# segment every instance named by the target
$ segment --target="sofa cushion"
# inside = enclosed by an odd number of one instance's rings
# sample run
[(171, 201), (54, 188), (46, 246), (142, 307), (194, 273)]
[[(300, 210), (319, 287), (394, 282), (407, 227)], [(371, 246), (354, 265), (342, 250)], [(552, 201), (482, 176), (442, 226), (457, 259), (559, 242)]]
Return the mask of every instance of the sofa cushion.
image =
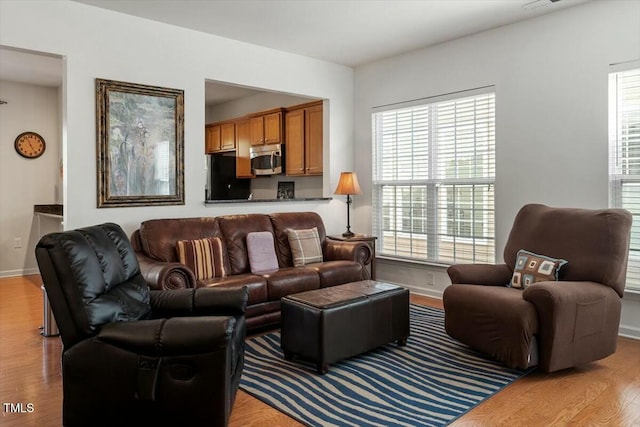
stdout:
[(223, 260), (223, 250), (221, 238), (204, 238), (206, 239), (186, 240), (177, 241), (177, 249), (179, 262), (189, 267), (193, 272), (197, 280), (207, 279), (217, 277), (225, 277), (226, 273)]
[(304, 266), (308, 264), (315, 263), (324, 261), (317, 228), (313, 227), (314, 228), (296, 230), (288, 228), (287, 233), (293, 259), (294, 266)]
[(268, 301), (267, 284), (266, 279), (261, 276), (254, 275), (250, 273), (227, 276), (223, 278), (214, 278), (197, 281), (197, 287), (212, 287), (235, 288), (246, 286), (249, 293), (247, 305), (249, 306)]
[(553, 258), (546, 256), (537, 254), (524, 250), (519, 250), (517, 256), (514, 271), (510, 284), (511, 288), (524, 289), (536, 282), (549, 281), (557, 281), (560, 268), (567, 264), (567, 260)]
[(270, 232), (266, 231), (264, 232), (252, 232), (247, 235), (247, 249), (251, 271), (254, 274), (258, 274), (276, 270), (278, 269), (278, 261), (276, 257), (273, 234)]
[(303, 267), (288, 267), (263, 275), (267, 282), (268, 299), (271, 301), (279, 301), (281, 297), (292, 294), (314, 289), (318, 289), (320, 285), (319, 275), (311, 269)]
[(327, 261), (320, 263), (310, 264), (304, 267), (315, 271), (319, 274), (321, 288), (334, 286), (362, 280), (362, 264), (353, 261), (343, 260), (337, 260), (335, 261)]

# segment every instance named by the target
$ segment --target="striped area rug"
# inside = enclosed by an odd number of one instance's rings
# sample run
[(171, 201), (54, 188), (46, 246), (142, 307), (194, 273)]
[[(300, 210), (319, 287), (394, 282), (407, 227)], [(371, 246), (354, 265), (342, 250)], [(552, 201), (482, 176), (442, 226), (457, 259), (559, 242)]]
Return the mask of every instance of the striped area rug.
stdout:
[(240, 385), (241, 389), (304, 424), (310, 426), (445, 426), (527, 372), (509, 369), (484, 357), (451, 339), (444, 331), (444, 311), (412, 304), (410, 309), (411, 333), (407, 347), (398, 347), (393, 343), (364, 354), (330, 365), (328, 375), (317, 375), (314, 365), (285, 361), (280, 346), (280, 334), (276, 332), (248, 339), (245, 352), (245, 365)]

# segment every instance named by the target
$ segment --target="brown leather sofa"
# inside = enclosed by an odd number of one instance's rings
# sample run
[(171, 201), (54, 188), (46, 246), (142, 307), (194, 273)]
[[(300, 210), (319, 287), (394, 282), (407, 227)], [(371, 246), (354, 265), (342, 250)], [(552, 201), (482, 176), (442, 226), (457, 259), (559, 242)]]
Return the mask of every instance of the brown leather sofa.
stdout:
[[(443, 293), (446, 332), (452, 337), (488, 355), (512, 368), (525, 368), (535, 365), (544, 372), (551, 372), (599, 360), (615, 352), (621, 312), (621, 299), (624, 293), (632, 216), (628, 211), (621, 209), (603, 209), (599, 210), (550, 207), (538, 204), (524, 205), (517, 215), (504, 250), (504, 263), (495, 265), (481, 264), (462, 264), (449, 267), (448, 272), (452, 282)], [(508, 286), (513, 276), (520, 250), (568, 261), (559, 271), (559, 281), (545, 280), (531, 284), (523, 290)]]
[[(314, 212), (231, 215), (215, 217), (156, 219), (143, 222), (131, 237), (144, 277), (152, 289), (169, 289), (215, 287), (235, 288), (245, 286), (250, 290), (246, 316), (248, 329), (278, 325), (280, 321), (280, 298), (289, 294), (347, 283), (368, 278), (366, 266), (371, 262), (373, 255), (369, 246), (362, 242), (344, 242), (327, 239), (324, 225), (320, 216)], [(177, 240), (201, 239), (206, 237), (221, 237), (223, 244), (223, 260), (226, 271), (230, 273), (225, 277), (196, 281), (192, 272), (178, 261)], [(252, 274), (246, 245), (246, 237), (249, 232), (269, 231), (273, 233), (279, 270), (268, 274)], [(308, 229), (317, 226), (323, 254), (323, 262), (311, 264), (301, 267), (294, 267), (286, 230)]]

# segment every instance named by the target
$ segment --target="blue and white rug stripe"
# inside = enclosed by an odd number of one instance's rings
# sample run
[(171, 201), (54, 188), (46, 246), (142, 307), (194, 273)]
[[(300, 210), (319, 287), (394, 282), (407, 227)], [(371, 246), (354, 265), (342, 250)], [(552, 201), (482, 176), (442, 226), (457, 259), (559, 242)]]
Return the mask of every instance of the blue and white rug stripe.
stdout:
[(245, 352), (245, 365), (240, 385), (241, 389), (306, 425), (319, 426), (445, 426), (518, 378), (524, 375), (527, 371), (512, 370), (488, 359), (447, 336), (444, 330), (444, 314), (442, 310), (414, 305), (410, 305), (411, 335), (405, 348), (392, 343), (367, 353), (330, 365), (328, 375), (317, 375), (314, 365), (284, 360), (280, 346), (280, 334), (276, 332), (248, 339)]

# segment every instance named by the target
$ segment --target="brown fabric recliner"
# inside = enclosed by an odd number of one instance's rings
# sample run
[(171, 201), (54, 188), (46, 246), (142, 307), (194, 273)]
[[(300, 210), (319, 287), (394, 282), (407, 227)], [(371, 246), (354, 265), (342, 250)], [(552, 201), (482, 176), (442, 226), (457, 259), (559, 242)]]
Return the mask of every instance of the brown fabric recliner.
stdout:
[[(607, 209), (597, 210), (566, 208), (554, 208), (538, 204), (530, 204), (523, 207), (517, 215), (504, 250), (504, 264), (460, 264), (449, 267), (447, 271), (453, 284), (444, 290), (445, 328), (448, 335), (512, 368), (523, 369), (537, 364), (542, 371), (551, 372), (599, 360), (615, 352), (621, 312), (621, 301), (625, 285), (632, 215), (624, 209)], [(537, 282), (524, 290), (508, 287), (515, 267), (517, 252), (522, 249), (546, 256), (568, 260), (568, 264), (561, 268), (559, 281)]]
[(190, 425), (227, 426), (244, 365), (245, 313), (248, 296), (247, 288), (227, 289), (200, 289), (150, 290), (140, 271), (135, 253), (124, 231), (117, 224), (107, 223), (81, 229), (49, 234), (43, 237), (36, 246), (36, 257), (64, 346), (62, 357), (63, 385), (63, 425), (68, 426), (166, 425)]

